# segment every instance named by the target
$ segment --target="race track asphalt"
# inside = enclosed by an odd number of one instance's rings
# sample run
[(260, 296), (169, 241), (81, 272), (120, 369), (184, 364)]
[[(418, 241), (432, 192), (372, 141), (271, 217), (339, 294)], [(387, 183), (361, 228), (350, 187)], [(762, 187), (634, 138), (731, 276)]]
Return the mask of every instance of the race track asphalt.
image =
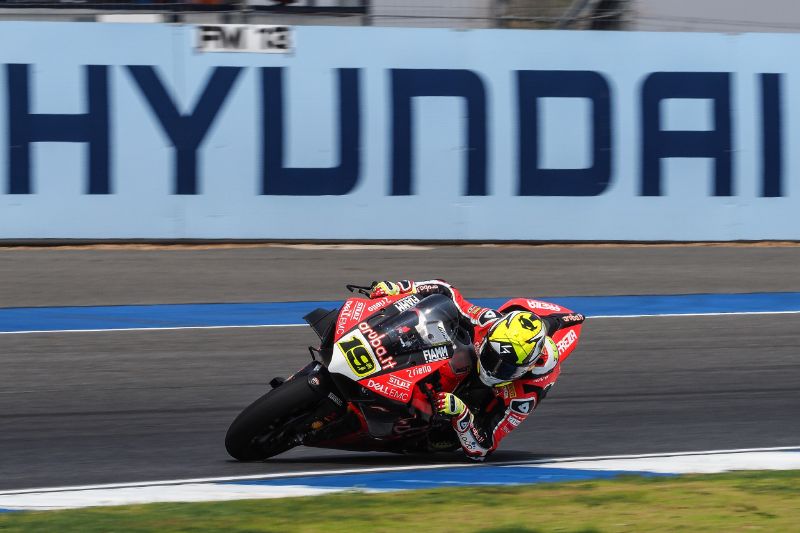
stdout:
[[(241, 408), (264, 391), (271, 376), (289, 374), (307, 361), (306, 346), (316, 339), (308, 328), (245, 329), (0, 335), (0, 490), (38, 487), (333, 469), (461, 460), (456, 456), (406, 457), (381, 454), (362, 454), (301, 448), (265, 463), (236, 463), (227, 458), (222, 441), (228, 425)], [(466, 247), (348, 250), (277, 248), (198, 250), (0, 250), (1, 307), (185, 302), (299, 300), (344, 298), (341, 284), (381, 278), (440, 276), (454, 281), (470, 296), (633, 294), (800, 291), (800, 247), (606, 247), (602, 248)], [(800, 445), (800, 329), (797, 315), (607, 318), (588, 321), (579, 349), (566, 362), (559, 383), (532, 418), (506, 440), (496, 460), (511, 460), (558, 456), (619, 454)]]

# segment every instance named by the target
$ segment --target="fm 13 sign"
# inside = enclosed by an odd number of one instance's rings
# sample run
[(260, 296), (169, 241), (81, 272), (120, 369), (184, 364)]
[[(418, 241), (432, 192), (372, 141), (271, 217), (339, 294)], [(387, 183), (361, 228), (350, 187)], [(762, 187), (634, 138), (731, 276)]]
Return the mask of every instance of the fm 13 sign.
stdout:
[(201, 52), (247, 52), (270, 53), (287, 53), (292, 51), (292, 36), (290, 26), (221, 24), (217, 25), (196, 25), (196, 51)]

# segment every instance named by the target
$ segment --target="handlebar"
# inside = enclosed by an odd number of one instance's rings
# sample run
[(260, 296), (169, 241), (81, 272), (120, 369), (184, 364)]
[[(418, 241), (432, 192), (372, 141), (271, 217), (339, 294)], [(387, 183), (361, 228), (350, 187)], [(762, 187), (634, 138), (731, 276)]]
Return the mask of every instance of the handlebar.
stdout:
[(373, 282), (370, 286), (363, 286), (351, 284), (346, 285), (347, 290), (351, 292), (357, 292), (365, 296), (369, 297), (372, 287), (377, 282)]

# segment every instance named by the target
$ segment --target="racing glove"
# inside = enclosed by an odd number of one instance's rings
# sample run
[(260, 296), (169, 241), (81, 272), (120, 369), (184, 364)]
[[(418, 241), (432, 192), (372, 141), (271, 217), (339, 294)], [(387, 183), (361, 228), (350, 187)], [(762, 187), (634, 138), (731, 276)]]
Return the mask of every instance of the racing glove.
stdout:
[(384, 297), (384, 296), (397, 295), (401, 293), (401, 288), (398, 284), (388, 281), (384, 281), (380, 282), (373, 282), (371, 288), (369, 297), (372, 299)]
[(467, 408), (464, 402), (455, 395), (450, 393), (439, 392), (436, 397), (436, 409), (438, 413), (450, 416), (457, 416), (465, 412)]

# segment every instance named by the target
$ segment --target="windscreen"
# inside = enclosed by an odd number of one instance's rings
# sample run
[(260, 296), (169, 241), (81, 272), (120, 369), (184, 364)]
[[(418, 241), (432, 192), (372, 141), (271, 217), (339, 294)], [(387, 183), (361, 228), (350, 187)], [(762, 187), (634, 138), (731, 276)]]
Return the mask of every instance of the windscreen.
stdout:
[(389, 352), (397, 355), (418, 352), (424, 349), (451, 343), (458, 320), (455, 305), (449, 298), (441, 295), (433, 295), (421, 300), (416, 306), (394, 315), (386, 317), (372, 326), (378, 334), (385, 336), (383, 344)]

